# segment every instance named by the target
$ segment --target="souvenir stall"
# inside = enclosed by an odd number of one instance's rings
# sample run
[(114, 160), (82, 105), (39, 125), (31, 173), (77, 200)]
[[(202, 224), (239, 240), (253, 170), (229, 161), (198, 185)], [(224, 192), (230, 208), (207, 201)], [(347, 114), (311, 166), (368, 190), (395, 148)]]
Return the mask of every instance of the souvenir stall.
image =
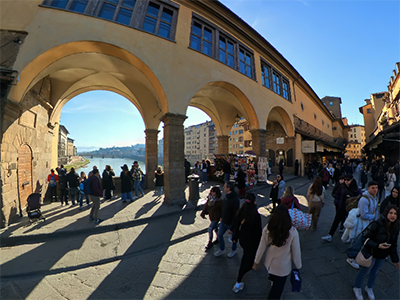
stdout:
[(242, 169), (246, 174), (246, 187), (250, 187), (254, 186), (257, 182), (257, 178), (256, 171), (257, 166), (255, 162), (256, 158), (256, 156), (251, 154), (245, 154), (241, 155), (236, 155), (235, 162), (235, 178), (236, 176), (238, 167), (241, 167)]
[(258, 170), (258, 183), (267, 183), (268, 171), (267, 173), (268, 167), (268, 158), (266, 157), (258, 157), (258, 164), (257, 162)]

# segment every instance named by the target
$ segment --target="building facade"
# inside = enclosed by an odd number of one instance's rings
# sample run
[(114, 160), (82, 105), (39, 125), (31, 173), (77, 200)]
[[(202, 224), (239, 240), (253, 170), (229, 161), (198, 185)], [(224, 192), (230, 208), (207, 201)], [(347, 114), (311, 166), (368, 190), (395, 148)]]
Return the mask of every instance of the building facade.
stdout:
[[(293, 172), (293, 163), (296, 158), (302, 163), (312, 155), (322, 158), (336, 155), (344, 150), (342, 136), (335, 134), (333, 128), (342, 126), (293, 65), (263, 37), (233, 12), (218, 1), (154, 0), (120, 1), (78, 0), (59, 1), (53, 0), (1, 1), (0, 20), (1, 56), (7, 58), (0, 66), (7, 71), (2, 82), (0, 135), (1, 145), (1, 170), (9, 170), (22, 155), (27, 161), (23, 164), (17, 164), (9, 175), (2, 171), (0, 184), (2, 199), (2, 220), (9, 219), (11, 211), (21, 211), (25, 204), (19, 192), (25, 179), (17, 174), (29, 174), (32, 181), (47, 188), (45, 178), (50, 168), (57, 166), (59, 125), (61, 110), (70, 99), (84, 92), (95, 90), (108, 90), (126, 97), (139, 111), (145, 124), (146, 154), (146, 170), (155, 170), (157, 166), (159, 124), (163, 122), (164, 140), (165, 193), (164, 202), (169, 205), (184, 205), (185, 201), (184, 161), (185, 153), (184, 123), (188, 106), (199, 108), (209, 115), (215, 127), (216, 140), (213, 145), (218, 153), (229, 153), (229, 138), (237, 115), (249, 121), (252, 149), (258, 156), (281, 157), (285, 160), (285, 172)], [(147, 188), (155, 187), (151, 176), (146, 176)], [(306, 149), (301, 146), (304, 141), (314, 145)]]
[[(232, 130), (230, 131), (229, 146), (229, 154), (244, 154), (248, 151), (252, 151), (252, 139), (250, 131), (250, 125), (248, 121), (241, 117), (238, 122), (237, 122), (232, 126)], [(266, 154), (263, 155), (266, 156)]]
[(185, 156), (188, 161), (193, 164), (204, 159), (208, 159), (213, 160), (213, 159), (217, 144), (217, 138), (215, 128), (213, 122), (208, 121), (203, 123), (187, 127), (184, 131), (185, 147)]
[(363, 148), (364, 147), (366, 143), (365, 130), (364, 126), (360, 125), (351, 125), (349, 126), (348, 127), (348, 136), (347, 141), (348, 139), (348, 143), (346, 146), (346, 150), (345, 157), (349, 158), (350, 159), (360, 159), (364, 157), (365, 157), (365, 152)]

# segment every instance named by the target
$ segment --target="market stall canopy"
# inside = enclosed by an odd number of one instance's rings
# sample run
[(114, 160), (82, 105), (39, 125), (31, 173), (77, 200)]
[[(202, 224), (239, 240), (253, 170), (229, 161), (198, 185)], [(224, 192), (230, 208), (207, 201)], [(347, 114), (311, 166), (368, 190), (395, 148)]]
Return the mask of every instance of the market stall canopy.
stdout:
[(256, 153), (252, 150), (248, 150), (244, 152), (246, 153), (245, 154), (253, 155), (256, 156)]

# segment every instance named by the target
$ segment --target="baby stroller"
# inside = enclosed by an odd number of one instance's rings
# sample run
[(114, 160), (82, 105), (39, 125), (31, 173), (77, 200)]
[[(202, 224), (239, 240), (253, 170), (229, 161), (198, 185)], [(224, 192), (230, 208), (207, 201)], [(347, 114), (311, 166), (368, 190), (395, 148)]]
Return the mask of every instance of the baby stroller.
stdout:
[(28, 196), (27, 203), (27, 208), (26, 210), (31, 223), (38, 220), (42, 219), (44, 222), (45, 218), (42, 214), (40, 209), (41, 205), (41, 194), (39, 193), (33, 193)]

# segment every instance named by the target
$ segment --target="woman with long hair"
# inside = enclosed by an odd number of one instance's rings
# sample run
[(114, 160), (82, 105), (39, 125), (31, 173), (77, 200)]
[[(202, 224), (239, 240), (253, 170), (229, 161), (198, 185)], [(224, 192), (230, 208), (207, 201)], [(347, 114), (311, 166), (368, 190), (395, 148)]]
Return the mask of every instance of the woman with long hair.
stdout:
[(267, 269), (269, 274), (269, 278), (272, 282), (272, 286), (267, 299), (280, 299), (282, 294), (287, 277), (291, 273), (292, 267), (292, 260), (297, 270), (302, 267), (299, 235), (296, 229), (292, 225), (291, 219), (287, 207), (281, 204), (276, 208), (271, 216), (268, 224), (263, 228), (261, 240), (255, 257), (253, 268), (257, 269), (266, 249), (267, 249), (264, 264)]
[(317, 176), (309, 187), (308, 189), (307, 196), (309, 208), (309, 213), (312, 215), (311, 230), (315, 231), (316, 230), (321, 210), (324, 205), (324, 189), (321, 177)]
[(291, 209), (293, 203), (293, 208), (301, 209), (300, 206), (298, 199), (296, 198), (294, 194), (294, 190), (292, 186), (287, 186), (285, 189), (283, 196), (281, 198), (281, 203), (285, 205), (288, 209)]
[(238, 239), (243, 251), (243, 255), (236, 283), (233, 287), (233, 291), (236, 293), (243, 289), (244, 285), (242, 279), (245, 274), (252, 269), (255, 256), (260, 241), (262, 230), (261, 216), (258, 212), (256, 202), (256, 196), (252, 193), (246, 193), (245, 197), (245, 201), (237, 213), (234, 223), (232, 237), (232, 241), (236, 243)]
[(211, 249), (214, 244), (218, 243), (218, 237), (213, 243), (213, 232), (214, 230), (217, 237), (218, 231), (218, 224), (220, 220), (222, 213), (222, 204), (223, 202), (221, 196), (221, 190), (216, 185), (210, 189), (210, 193), (207, 197), (207, 201), (203, 208), (203, 209), (200, 215), (204, 220), (207, 214), (209, 215), (210, 223), (208, 230), (209, 235), (209, 239), (208, 243), (205, 247), (206, 251)]
[(380, 206), (380, 214), (384, 213), (386, 206), (390, 204), (395, 205), (399, 210), (400, 206), (400, 201), (399, 192), (400, 190), (398, 185), (397, 187), (393, 187), (390, 193), (382, 202)]
[(361, 266), (356, 278), (355, 281), (353, 290), (357, 300), (363, 299), (361, 287), (366, 276), (369, 274), (367, 285), (365, 289), (369, 299), (375, 299), (374, 294), (372, 289), (373, 287), (379, 271), (388, 256), (390, 256), (393, 264), (398, 271), (399, 267), (399, 258), (397, 250), (397, 242), (399, 233), (398, 210), (395, 205), (389, 204), (385, 209), (385, 210), (378, 220), (371, 223), (366, 227), (362, 233), (363, 241), (369, 238), (365, 246), (366, 251), (372, 255), (372, 262), (370, 267)]

